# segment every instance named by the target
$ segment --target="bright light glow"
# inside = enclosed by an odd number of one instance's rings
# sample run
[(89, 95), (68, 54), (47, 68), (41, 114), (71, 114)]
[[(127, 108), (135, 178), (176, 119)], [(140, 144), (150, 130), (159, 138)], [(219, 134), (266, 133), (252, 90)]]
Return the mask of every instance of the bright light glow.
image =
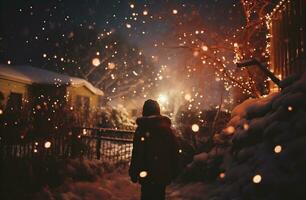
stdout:
[(148, 15), (148, 11), (146, 10), (144, 10), (143, 13), (143, 15), (146, 15), (144, 16)]
[(100, 59), (98, 58), (93, 58), (92, 61), (92, 65), (96, 67), (100, 65), (101, 63), (100, 64)]
[(167, 103), (168, 99), (168, 97), (166, 95), (160, 94), (158, 97), (157, 101), (161, 104), (163, 104)]
[(113, 62), (109, 62), (108, 65), (109, 70), (110, 69), (114, 69), (115, 68), (115, 64)]
[(128, 28), (131, 28), (131, 24), (126, 24), (127, 29)]
[(3, 110), (1, 108), (0, 111), (0, 115), (3, 114)]
[(249, 128), (249, 125), (246, 123), (243, 124), (243, 129), (246, 130), (250, 129)]
[(172, 11), (173, 14), (177, 14), (178, 12), (178, 10), (174, 9)]
[(292, 111), (293, 109), (293, 107), (292, 106), (288, 106), (288, 111)]
[(179, 151), (177, 151), (181, 154), (182, 153), (182, 149), (179, 149)]
[(203, 52), (204, 51), (208, 51), (208, 47), (205, 45), (203, 46), (202, 47)]
[(35, 154), (36, 153), (39, 151), (36, 149), (33, 150)]
[(225, 131), (227, 134), (233, 134), (235, 132), (235, 128), (232, 126), (230, 126), (226, 128)]
[(194, 57), (196, 57), (200, 54), (199, 53), (198, 51), (194, 51), (193, 54)]
[(257, 184), (261, 182), (262, 178), (260, 174), (259, 176), (258, 174), (253, 177), (253, 182)]
[(275, 145), (274, 152), (276, 153), (280, 153), (282, 150), (282, 146), (281, 145), (277, 145), (276, 147)]
[(45, 54), (44, 52), (43, 57), (46, 58), (47, 56), (46, 52)]
[(46, 141), (44, 144), (44, 147), (47, 149), (51, 147), (51, 142), (50, 141)]
[(192, 127), (191, 127), (193, 132), (198, 132), (199, 130), (199, 125), (195, 124), (193, 124)]
[(225, 178), (225, 173), (223, 172), (219, 174), (219, 176), (221, 179)]
[(145, 141), (145, 138), (143, 137), (141, 137), (141, 141)]
[(130, 4), (130, 8), (134, 8), (135, 7), (134, 4)]
[(148, 173), (145, 171), (141, 171), (139, 174), (139, 175), (141, 178), (145, 178), (146, 177)]
[(191, 99), (191, 95), (189, 94), (185, 94), (185, 97), (184, 95), (185, 100), (190, 101)]

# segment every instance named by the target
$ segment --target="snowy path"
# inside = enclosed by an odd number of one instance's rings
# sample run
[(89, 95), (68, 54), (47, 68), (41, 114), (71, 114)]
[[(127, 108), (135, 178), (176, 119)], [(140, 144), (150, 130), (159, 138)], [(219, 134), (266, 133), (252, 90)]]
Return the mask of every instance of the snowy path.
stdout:
[[(57, 199), (68, 200), (99, 200), (103, 199), (112, 200), (140, 200), (140, 184), (134, 184), (131, 182), (126, 169), (119, 169), (114, 172), (108, 173), (99, 178), (93, 182), (67, 182), (60, 187), (54, 190), (50, 191), (44, 190), (44, 195), (37, 199), (45, 198), (43, 199), (53, 199), (48, 195), (60, 197)], [(167, 189), (167, 200), (208, 200), (207, 196), (211, 187), (202, 183), (190, 183), (192, 184), (180, 185), (170, 185)]]

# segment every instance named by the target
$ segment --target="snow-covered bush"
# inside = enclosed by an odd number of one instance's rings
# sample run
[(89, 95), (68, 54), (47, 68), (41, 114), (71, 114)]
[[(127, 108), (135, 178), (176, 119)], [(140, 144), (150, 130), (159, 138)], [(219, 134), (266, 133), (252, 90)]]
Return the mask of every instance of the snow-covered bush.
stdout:
[[(213, 173), (220, 185), (213, 199), (218, 199), (222, 200), (233, 199), (241, 200), (248, 199), (306, 199), (306, 194), (304, 188), (306, 181), (306, 175), (305, 171), (306, 165), (306, 133), (305, 129), (306, 121), (306, 74), (299, 77), (291, 77), (281, 82), (282, 91), (259, 99), (248, 99), (238, 106), (233, 110), (231, 120), (223, 130), (214, 136), (214, 148), (208, 153), (205, 152), (195, 156), (193, 161), (186, 170), (191, 174), (194, 173), (202, 178), (202, 180), (207, 180), (207, 173)], [(212, 163), (217, 163), (212, 171), (207, 167)]]

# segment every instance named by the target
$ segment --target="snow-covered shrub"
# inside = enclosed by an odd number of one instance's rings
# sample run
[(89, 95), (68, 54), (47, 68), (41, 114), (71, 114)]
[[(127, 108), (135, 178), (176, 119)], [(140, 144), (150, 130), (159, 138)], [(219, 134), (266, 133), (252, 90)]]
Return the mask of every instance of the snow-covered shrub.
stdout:
[[(306, 133), (305, 129), (306, 121), (306, 73), (299, 77), (291, 77), (281, 82), (283, 88), (281, 92), (270, 94), (269, 96), (257, 99), (248, 99), (234, 109), (230, 121), (222, 131), (214, 136), (214, 146), (211, 151), (202, 153), (194, 156), (193, 162), (188, 166), (187, 170), (189, 174), (198, 177), (203, 177), (196, 180), (209, 180), (207, 173), (210, 173), (214, 175), (219, 185), (212, 199), (221, 200), (235, 199), (239, 200), (252, 199), (256, 200), (293, 199), (306, 199), (306, 195), (304, 188), (306, 181), (306, 159), (305, 155), (306, 149)], [(217, 163), (212, 171), (208, 166), (212, 163)]]

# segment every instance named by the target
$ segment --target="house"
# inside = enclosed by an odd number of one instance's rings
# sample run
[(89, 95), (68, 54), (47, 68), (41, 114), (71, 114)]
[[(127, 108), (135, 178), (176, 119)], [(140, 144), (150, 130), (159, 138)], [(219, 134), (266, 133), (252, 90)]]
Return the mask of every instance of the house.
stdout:
[(12, 109), (21, 109), (25, 104), (37, 105), (39, 101), (47, 101), (55, 104), (65, 102), (73, 109), (75, 108), (84, 111), (94, 110), (100, 106), (102, 100), (103, 92), (84, 79), (61, 74), (50, 71), (29, 66), (22, 66), (0, 65), (0, 93), (1, 109), (9, 108)]
[[(288, 77), (289, 75), (298, 74), (306, 71), (306, 54), (305, 43), (306, 33), (305, 35), (306, 25), (305, 21), (306, 17), (306, 4), (305, 0), (281, 0), (267, 17), (267, 25), (269, 32), (267, 36), (268, 40), (267, 46), (267, 50), (270, 55), (270, 70), (275, 74), (281, 79)], [(271, 87), (271, 88), (273, 92), (273, 87)]]

